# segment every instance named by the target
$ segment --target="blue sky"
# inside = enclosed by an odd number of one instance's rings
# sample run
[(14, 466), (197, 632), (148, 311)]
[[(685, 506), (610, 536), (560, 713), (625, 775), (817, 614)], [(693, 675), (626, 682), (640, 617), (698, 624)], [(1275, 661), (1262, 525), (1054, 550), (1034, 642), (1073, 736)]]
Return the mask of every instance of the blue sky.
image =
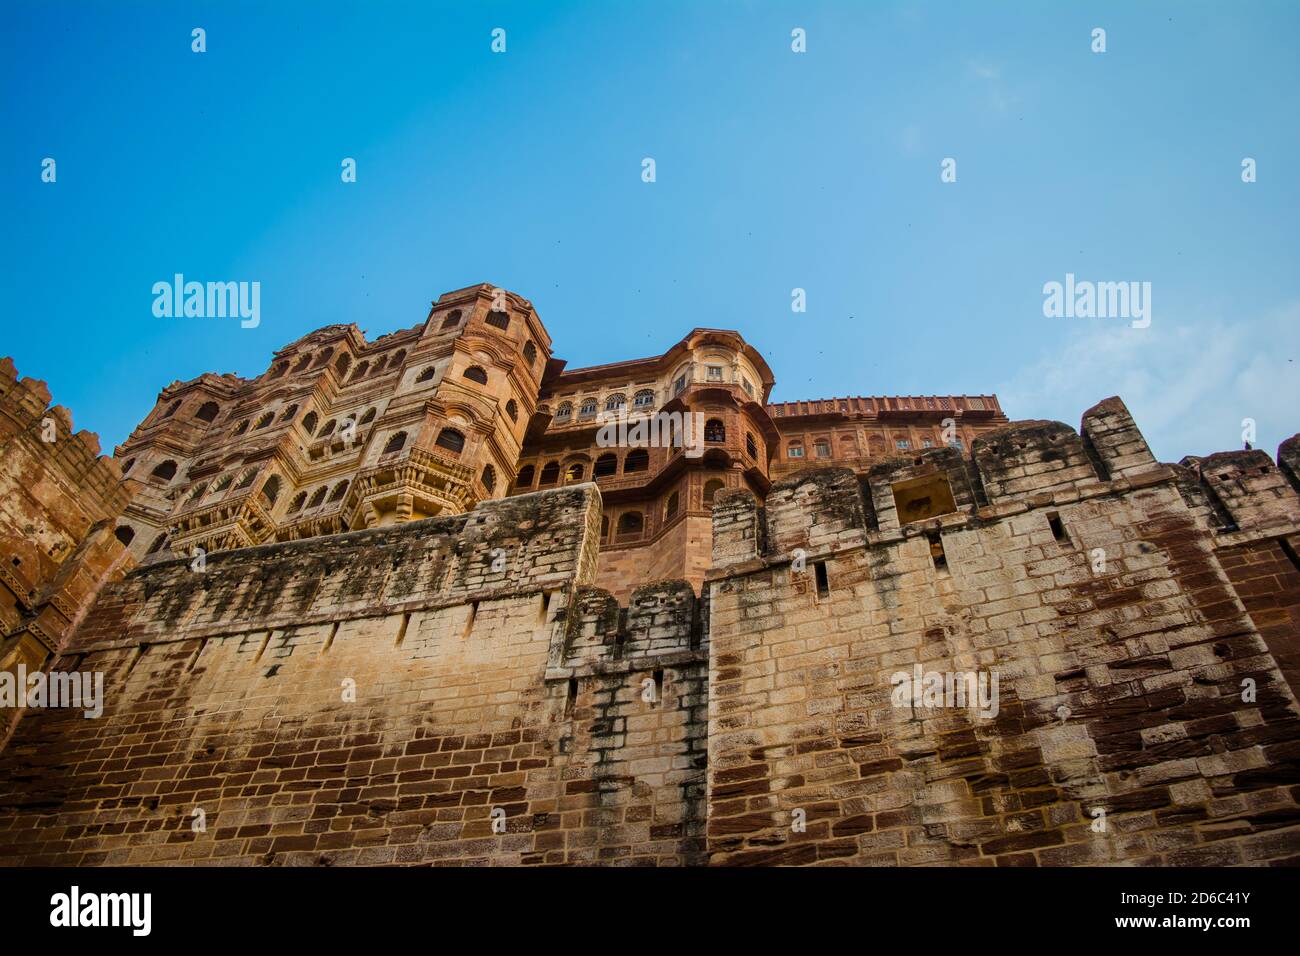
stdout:
[[(482, 281), (530, 297), (570, 367), (659, 353), (695, 326), (736, 327), (765, 354), (778, 377), (774, 400), (846, 395), (997, 392), (1011, 418), (1058, 418), (1076, 426), (1085, 407), (1111, 394), (1123, 395), (1162, 460), (1240, 447), (1242, 418), (1253, 418), (1266, 451), (1300, 428), (1299, 56), (1300, 5), (1289, 3), (628, 2), (558, 3), (70, 3), (7, 3), (0, 70), (3, 87), (3, 352), (112, 448), (151, 407), (160, 387), (210, 371), (259, 375), (274, 349), (323, 324), (354, 321), (372, 337), (419, 323), (439, 293)], [(261, 326), (249, 330), (230, 319), (155, 318), (151, 286), (180, 272), (192, 279), (260, 281)], [(1044, 318), (1043, 283), (1078, 278), (1152, 283), (1152, 326), (1134, 330), (1122, 319)], [(342, 158), (357, 159), (357, 183), (340, 182)], [(207, 53), (191, 52), (191, 28), (207, 30)], [(1258, 182), (1241, 182), (1242, 158), (1257, 160)], [(957, 182), (940, 183), (940, 162), (957, 160)], [(807, 289), (807, 313), (790, 311), (794, 287)], [(807, 53), (791, 52), (793, 28), (807, 30)], [(1093, 27), (1106, 29), (1107, 52), (1090, 51)], [(43, 158), (57, 160), (57, 182), (41, 183)], [(655, 158), (657, 182), (641, 182), (642, 158)], [(506, 29), (506, 53), (491, 52), (491, 30)]]

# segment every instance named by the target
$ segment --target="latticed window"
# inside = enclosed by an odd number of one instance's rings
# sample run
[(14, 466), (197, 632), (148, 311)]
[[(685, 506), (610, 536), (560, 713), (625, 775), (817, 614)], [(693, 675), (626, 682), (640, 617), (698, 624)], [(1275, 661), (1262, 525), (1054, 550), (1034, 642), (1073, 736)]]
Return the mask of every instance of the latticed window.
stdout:
[(757, 459), (758, 455), (758, 451), (755, 439), (752, 433), (746, 433), (746, 450), (750, 457)]
[(588, 398), (583, 401), (580, 407), (579, 418), (583, 419), (595, 417), (597, 410), (597, 402), (595, 398)]
[(626, 473), (644, 471), (648, 469), (649, 461), (649, 455), (647, 450), (643, 449), (635, 449), (628, 453), (624, 460), (623, 472)]
[(487, 316), (486, 322), (492, 326), (504, 331), (508, 329), (510, 321), (509, 314), (499, 311), (492, 311)]
[(723, 370), (721, 366), (713, 365), (708, 365), (706, 368), (706, 380), (710, 382), (719, 382), (723, 381)]
[(552, 461), (543, 466), (540, 475), (539, 482), (539, 486), (546, 486), (556, 484), (559, 478), (559, 463)]
[(617, 457), (612, 453), (607, 453), (598, 457), (594, 464), (593, 473), (593, 477), (604, 477), (616, 474), (617, 470)]
[(640, 409), (654, 406), (654, 392), (651, 390), (640, 390), (634, 397), (634, 408)]
[(640, 534), (644, 526), (644, 520), (643, 516), (640, 512), (632, 511), (627, 512), (620, 516), (616, 529), (616, 534), (619, 536), (635, 534)]
[[(401, 451), (405, 445), (407, 436), (405, 432), (397, 432), (388, 441), (383, 450), (382, 455), (392, 454)], [(442, 444), (442, 435), (440, 434), (437, 444)], [(462, 446), (463, 444), (463, 436), (460, 436)], [(459, 436), (459, 432), (453, 432), (453, 434)], [(443, 430), (445, 434), (449, 430)]]
[(465, 444), (465, 438), (463, 434), (457, 430), (449, 428), (444, 428), (439, 434), (434, 444), (453, 453), (458, 454), (462, 452)]
[(569, 420), (572, 415), (572, 405), (566, 402), (560, 405), (556, 410), (554, 414), (553, 420), (557, 422), (564, 422)]
[(610, 396), (606, 399), (605, 406), (605, 411), (617, 411), (625, 406), (626, 402), (625, 396), (621, 394), (615, 394)]
[(443, 322), (440, 330), (445, 330), (453, 328), (459, 325), (463, 313), (459, 310), (455, 310), (447, 315)]
[(537, 354), (537, 350), (533, 342), (531, 340), (526, 342), (523, 351), (524, 356), (526, 360), (530, 365), (536, 360)]
[(533, 483), (535, 474), (535, 465), (529, 464), (522, 467), (518, 472), (515, 483), (517, 487), (531, 487)]
[(484, 369), (478, 366), (471, 366), (463, 373), (463, 377), (482, 385), (486, 385), (488, 381), (487, 374)]
[(705, 423), (704, 434), (705, 442), (718, 443), (722, 443), (726, 441), (726, 433), (724, 423), (718, 419), (710, 419)]
[(668, 498), (665, 507), (665, 519), (672, 518), (677, 513), (679, 504), (679, 498), (678, 494), (675, 490)]
[(827, 440), (821, 439), (814, 442), (814, 453), (817, 458), (826, 458), (831, 456), (830, 445)]

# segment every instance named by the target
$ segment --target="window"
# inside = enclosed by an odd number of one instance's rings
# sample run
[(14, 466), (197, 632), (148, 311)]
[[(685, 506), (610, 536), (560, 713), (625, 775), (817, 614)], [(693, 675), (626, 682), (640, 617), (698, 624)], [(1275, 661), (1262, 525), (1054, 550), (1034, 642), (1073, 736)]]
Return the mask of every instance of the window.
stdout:
[(346, 354), (341, 354), (336, 361), (334, 366), (337, 374), (341, 380), (345, 379), (351, 364), (351, 358)]
[(679, 504), (679, 498), (678, 494), (675, 490), (668, 497), (665, 507), (665, 519), (670, 519), (677, 513)]
[(316, 490), (308, 504), (308, 508), (314, 508), (320, 506), (324, 501), (327, 493), (327, 489), (324, 485)]
[(896, 450), (910, 450), (910, 441), (906, 439), (896, 439)]
[(636, 393), (634, 397), (634, 408), (640, 409), (654, 406), (654, 392), (651, 390), (641, 390)]
[(307, 492), (300, 492), (291, 502), (285, 514), (292, 514), (296, 513), (302, 509), (306, 501), (307, 496)]
[(207, 483), (201, 483), (196, 486), (193, 489), (187, 497), (187, 502), (193, 502), (199, 499), (207, 490)]
[(264, 429), (270, 425), (274, 416), (272, 412), (267, 412), (259, 418), (254, 426), (254, 430)]
[(706, 380), (710, 382), (723, 382), (723, 370), (721, 366), (713, 365), (706, 365)]
[(814, 444), (814, 455), (818, 458), (827, 458), (831, 456), (830, 444), (828, 440), (822, 439), (818, 439)]
[(674, 396), (684, 390), (686, 383), (686, 376), (684, 372), (679, 378), (674, 381), (673, 386), (673, 392)]
[(625, 407), (626, 403), (626, 399), (624, 395), (620, 394), (615, 394), (610, 396), (606, 399), (605, 406), (605, 411), (617, 411)]
[(163, 480), (168, 481), (175, 477), (178, 467), (176, 462), (172, 460), (166, 460), (157, 465), (151, 473), (151, 477)]
[(756, 441), (752, 433), (746, 433), (746, 451), (751, 458), (757, 459), (758, 455), (758, 451)]
[(752, 398), (754, 395), (754, 388), (748, 379), (742, 377), (741, 382), (743, 387), (747, 394), (749, 394)]
[(508, 416), (512, 421), (517, 421), (518, 413), (518, 407), (516, 401), (512, 399), (509, 399), (506, 404), (505, 409)]
[(720, 419), (710, 419), (706, 421), (704, 431), (704, 438), (706, 442), (715, 443), (722, 443), (726, 441), (725, 425)]
[(148, 550), (148, 554), (155, 554), (162, 550), (166, 542), (167, 536), (166, 532), (165, 532), (158, 535)]
[(922, 448), (928, 449), (934, 447), (933, 442), (931, 438), (922, 438)]
[(281, 377), (289, 370), (289, 363), (286, 361), (282, 361), (273, 366), (270, 372), (270, 377), (273, 379)]
[(537, 350), (533, 342), (530, 340), (525, 343), (523, 350), (523, 354), (526, 360), (530, 365), (535, 362), (537, 355)]
[(644, 520), (643, 516), (640, 512), (633, 511), (622, 514), (618, 520), (616, 532), (617, 536), (639, 534), (643, 531), (644, 525)]
[(960, 451), (964, 449), (963, 443), (961, 438), (953, 438), (948, 442), (948, 446)]
[(336, 425), (336, 420), (331, 419), (322, 427), (316, 437), (322, 438), (330, 435), (334, 432)]
[(449, 313), (443, 321), (440, 330), (446, 330), (457, 327), (460, 323), (462, 312), (459, 310), (455, 310)]
[(304, 371), (311, 363), (311, 355), (303, 355), (294, 368), (294, 372)]
[(464, 371), (463, 377), (482, 385), (486, 385), (488, 382), (487, 374), (483, 368), (478, 366), (471, 366)]
[(232, 483), (233, 477), (230, 475), (224, 475), (216, 480), (211, 487), (211, 491), (214, 495), (225, 490)]
[(598, 457), (595, 462), (593, 470), (593, 477), (605, 477), (617, 474), (617, 461), (616, 456), (612, 453), (606, 453)]
[(600, 535), (603, 541), (607, 536), (609, 528), (609, 519), (607, 515), (602, 515), (601, 530)]
[(535, 465), (529, 464), (522, 467), (519, 471), (516, 478), (515, 485), (520, 488), (531, 487), (533, 483), (535, 474)]
[(122, 466), (121, 472), (124, 477), (129, 473), (135, 462), (135, 458), (128, 459)]
[(582, 464), (578, 463), (573, 463), (566, 470), (566, 481), (581, 481), (584, 475), (584, 468)]
[(504, 312), (494, 310), (488, 313), (486, 318), (487, 324), (504, 331), (508, 329), (510, 321), (509, 315)]
[(361, 425), (367, 424), (374, 420), (376, 415), (376, 408), (370, 408), (362, 417), (359, 423)]
[(787, 448), (787, 457), (792, 459), (804, 457), (804, 449), (801, 442), (791, 442)]
[(350, 381), (355, 382), (363, 378), (369, 370), (370, 366), (370, 362), (368, 361), (362, 361), (357, 367)]
[(116, 528), (114, 533), (117, 540), (124, 545), (129, 545), (135, 536), (134, 530), (128, 526), (124, 525)]
[(296, 414), (299, 407), (295, 404), (287, 407), (282, 413), (279, 420), (281, 422), (290, 421)]
[[(384, 455), (393, 454), (401, 451), (404, 447), (406, 442), (407, 436), (406, 432), (398, 432), (391, 436), (385, 446), (381, 454)], [(442, 439), (442, 434), (440, 434), (437, 444), (443, 444)], [(459, 432), (452, 432), (453, 435), (459, 436)], [(463, 436), (461, 436), (461, 443), (463, 446)], [(444, 430), (444, 433), (449, 430)]]
[(711, 505), (719, 491), (723, 490), (725, 486), (723, 481), (719, 479), (711, 479), (705, 483), (703, 494), (703, 501), (705, 505)]
[(542, 469), (539, 481), (539, 486), (545, 486), (557, 484), (559, 476), (559, 463), (553, 461), (546, 464)]
[(417, 384), (430, 381), (434, 378), (437, 369), (433, 366), (429, 366), (421, 371), (415, 380)]
[(182, 402), (180, 401), (175, 401), (169, 408), (162, 417), (165, 418), (171, 418), (181, 406)]
[(567, 422), (570, 418), (572, 414), (572, 405), (566, 401), (558, 407), (554, 415), (554, 422)]
[(331, 492), (328, 501), (335, 502), (344, 498), (348, 490), (349, 482), (345, 480), (336, 484)]
[(593, 398), (584, 399), (580, 407), (579, 416), (580, 420), (594, 417), (597, 411), (597, 400)]
[(241, 477), (234, 490), (241, 490), (252, 485), (257, 475), (256, 469), (250, 469)]
[(219, 411), (218, 405), (214, 402), (206, 402), (200, 407), (196, 413), (195, 418), (205, 422), (213, 422)]
[(628, 453), (624, 460), (623, 473), (627, 473), (644, 471), (648, 469), (649, 461), (648, 451), (645, 449), (635, 449)]
[(333, 354), (333, 348), (331, 347), (325, 349), (318, 357), (316, 363), (317, 368), (325, 366)]
[(388, 365), (390, 369), (399, 367), (404, 361), (406, 357), (406, 351), (403, 349), (399, 349), (392, 357)]
[(277, 499), (280, 488), (280, 477), (272, 475), (263, 485), (260, 493), (268, 506), (273, 505)]
[(481, 484), (489, 493), (493, 493), (495, 490), (496, 479), (495, 470), (491, 464), (487, 464), (483, 470), (481, 478)]
[[(464, 450), (465, 436), (457, 430), (445, 427), (439, 434), (434, 444), (455, 454), (459, 454)], [(403, 434), (403, 442), (405, 437)]]
[(309, 435), (313, 434), (318, 422), (318, 415), (314, 412), (309, 412), (304, 418), (302, 422), (302, 427)]
[(381, 374), (385, 368), (386, 356), (381, 356), (376, 359), (372, 369), (371, 370), (371, 378), (375, 377)]

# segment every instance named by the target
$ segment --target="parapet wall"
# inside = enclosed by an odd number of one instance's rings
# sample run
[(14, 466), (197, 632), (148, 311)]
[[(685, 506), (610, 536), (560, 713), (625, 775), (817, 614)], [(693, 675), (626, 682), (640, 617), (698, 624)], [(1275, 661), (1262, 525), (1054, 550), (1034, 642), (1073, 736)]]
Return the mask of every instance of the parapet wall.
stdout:
[[(1300, 576), (1283, 573), (1284, 541), (1300, 524), (1297, 498), (1266, 457), (1250, 453), (1243, 472), (1218, 483), (1218, 455), (1197, 472), (1156, 462), (1121, 402), (1111, 398), (1085, 413), (1081, 433), (1057, 422), (1015, 423), (976, 439), (968, 459), (946, 448), (877, 464), (860, 486), (847, 471), (804, 472), (775, 486), (763, 510), (742, 493), (720, 497), (715, 506), (715, 569), (710, 578), (709, 858), (713, 864), (1209, 865), (1300, 862), (1300, 814), (1293, 787), (1300, 774), (1300, 713), (1268, 641), (1295, 641), (1296, 623), (1264, 624), (1300, 602)], [(984, 680), (990, 706), (908, 692), (913, 676), (949, 682)], [(1229, 566), (1238, 558), (1261, 577), (1249, 583)], [(1278, 562), (1259, 564), (1246, 548), (1263, 548)]]
[(211, 554), (203, 565), (181, 560), (145, 566), (109, 588), (54, 668), (105, 675), (103, 716), (86, 720), (79, 710), (28, 710), (0, 760), (0, 863), (66, 865), (193, 863), (323, 865), (358, 863), (626, 863), (672, 865), (699, 860), (702, 844), (706, 661), (693, 593), (680, 583), (644, 589), (626, 611), (584, 585), (594, 574), (602, 504), (594, 484), (488, 502), (468, 514), (298, 542)]

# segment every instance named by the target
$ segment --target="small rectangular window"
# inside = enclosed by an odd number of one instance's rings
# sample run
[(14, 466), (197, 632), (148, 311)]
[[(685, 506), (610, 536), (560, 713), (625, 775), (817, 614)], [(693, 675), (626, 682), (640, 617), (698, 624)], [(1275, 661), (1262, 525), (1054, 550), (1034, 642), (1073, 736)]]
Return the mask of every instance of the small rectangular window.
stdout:
[(1058, 513), (1053, 512), (1048, 514), (1048, 522), (1054, 537), (1059, 542), (1065, 543), (1070, 540)]
[(708, 381), (715, 382), (721, 382), (723, 379), (723, 370), (721, 366), (709, 365), (706, 368), (706, 376)]
[(945, 572), (948, 570), (944, 548), (941, 534), (937, 532), (929, 532), (927, 536), (931, 558), (936, 570)]
[(822, 598), (829, 597), (829, 584), (827, 568), (825, 562), (814, 562), (814, 570), (817, 592), (818, 596)]

